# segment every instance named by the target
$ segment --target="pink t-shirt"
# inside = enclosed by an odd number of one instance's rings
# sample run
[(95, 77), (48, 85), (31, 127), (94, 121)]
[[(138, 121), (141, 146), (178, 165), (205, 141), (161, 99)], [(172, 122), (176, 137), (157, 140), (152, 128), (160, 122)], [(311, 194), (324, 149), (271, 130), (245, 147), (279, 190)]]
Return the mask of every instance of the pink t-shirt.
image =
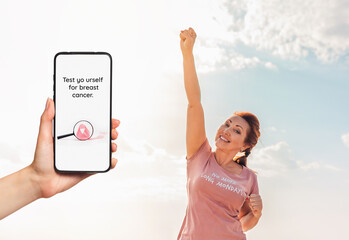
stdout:
[(240, 175), (229, 172), (220, 166), (217, 162), (206, 137), (205, 141), (195, 154), (187, 160), (187, 183), (188, 203), (185, 217), (180, 230), (177, 240), (245, 240), (246, 236), (242, 229), (238, 216), (240, 210), (247, 196), (251, 194), (259, 194), (257, 179), (257, 175), (249, 169), (244, 166)]

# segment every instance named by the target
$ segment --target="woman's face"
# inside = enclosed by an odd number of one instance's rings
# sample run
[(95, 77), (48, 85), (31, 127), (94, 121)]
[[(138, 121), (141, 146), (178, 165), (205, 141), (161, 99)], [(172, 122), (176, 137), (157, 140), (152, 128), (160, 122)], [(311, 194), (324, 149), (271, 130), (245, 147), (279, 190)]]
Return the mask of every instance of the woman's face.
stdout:
[(244, 141), (250, 129), (249, 124), (241, 117), (237, 115), (233, 115), (233, 116), (227, 119), (219, 128), (216, 135), (215, 140), (216, 147), (225, 152), (230, 152), (230, 151), (235, 153), (241, 151), (239, 149), (244, 150), (250, 146), (244, 144)]

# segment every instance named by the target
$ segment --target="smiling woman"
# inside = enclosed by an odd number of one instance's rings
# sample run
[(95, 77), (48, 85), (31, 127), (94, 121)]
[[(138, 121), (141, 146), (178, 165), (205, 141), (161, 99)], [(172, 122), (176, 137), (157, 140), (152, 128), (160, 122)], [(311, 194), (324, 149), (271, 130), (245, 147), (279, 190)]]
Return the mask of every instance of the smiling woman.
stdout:
[[(229, 119), (229, 123), (226, 122), (225, 125), (228, 129), (230, 126), (228, 125), (233, 124), (234, 119), (236, 119), (236, 117), (241, 118), (247, 123), (247, 127), (243, 128), (239, 125), (236, 125), (236, 129), (235, 129), (233, 130), (237, 132), (237, 134), (244, 134), (242, 133), (246, 130), (243, 129), (248, 129), (247, 133), (245, 134), (244, 143), (249, 147), (242, 151), (241, 151), (236, 155), (235, 156), (233, 160), (240, 164), (245, 166), (246, 168), (247, 166), (247, 158), (250, 154), (252, 149), (257, 143), (260, 136), (260, 126), (258, 118), (253, 114), (248, 112), (242, 112), (238, 111), (233, 113), (235, 114)], [(240, 133), (237, 129), (238, 129), (242, 129)]]
[(205, 133), (204, 112), (201, 103), (201, 96), (199, 83), (197, 78), (192, 50), (196, 37), (195, 31), (190, 28), (180, 32), (180, 44), (183, 56), (184, 81), (188, 101), (186, 138), (187, 156), (187, 172), (188, 204), (185, 217), (178, 235), (177, 240), (195, 239), (206, 240), (224, 240), (228, 239), (235, 240), (242, 240), (246, 239), (244, 232), (254, 227), (258, 222), (261, 216), (262, 204), (256, 174), (246, 166), (248, 156), (260, 137), (259, 122), (256, 116), (247, 112), (236, 112), (219, 127), (215, 138), (216, 152), (212, 150)]

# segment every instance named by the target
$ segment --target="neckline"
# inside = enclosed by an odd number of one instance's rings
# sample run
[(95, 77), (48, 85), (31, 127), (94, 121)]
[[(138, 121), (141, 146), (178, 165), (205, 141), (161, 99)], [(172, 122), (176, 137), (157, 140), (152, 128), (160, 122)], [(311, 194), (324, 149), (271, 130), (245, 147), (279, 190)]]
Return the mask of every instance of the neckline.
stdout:
[(219, 168), (224, 172), (229, 175), (230, 174), (236, 176), (242, 176), (246, 169), (245, 169), (246, 167), (242, 165), (241, 166), (243, 167), (241, 172), (239, 173), (241, 174), (233, 173), (227, 170), (220, 165), (218, 163), (215, 156), (215, 154), (213, 151), (212, 155), (213, 153), (213, 158), (215, 163), (218, 167)]

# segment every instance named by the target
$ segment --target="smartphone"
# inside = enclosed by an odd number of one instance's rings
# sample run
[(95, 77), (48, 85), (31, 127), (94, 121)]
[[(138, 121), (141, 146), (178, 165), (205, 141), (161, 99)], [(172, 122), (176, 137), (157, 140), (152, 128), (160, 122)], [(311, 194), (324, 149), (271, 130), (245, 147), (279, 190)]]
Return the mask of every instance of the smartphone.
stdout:
[(111, 127), (112, 105), (112, 58), (110, 54), (106, 52), (58, 52), (54, 58), (54, 96), (55, 110), (53, 136), (54, 134), (54, 167), (57, 172), (107, 172), (111, 167)]

